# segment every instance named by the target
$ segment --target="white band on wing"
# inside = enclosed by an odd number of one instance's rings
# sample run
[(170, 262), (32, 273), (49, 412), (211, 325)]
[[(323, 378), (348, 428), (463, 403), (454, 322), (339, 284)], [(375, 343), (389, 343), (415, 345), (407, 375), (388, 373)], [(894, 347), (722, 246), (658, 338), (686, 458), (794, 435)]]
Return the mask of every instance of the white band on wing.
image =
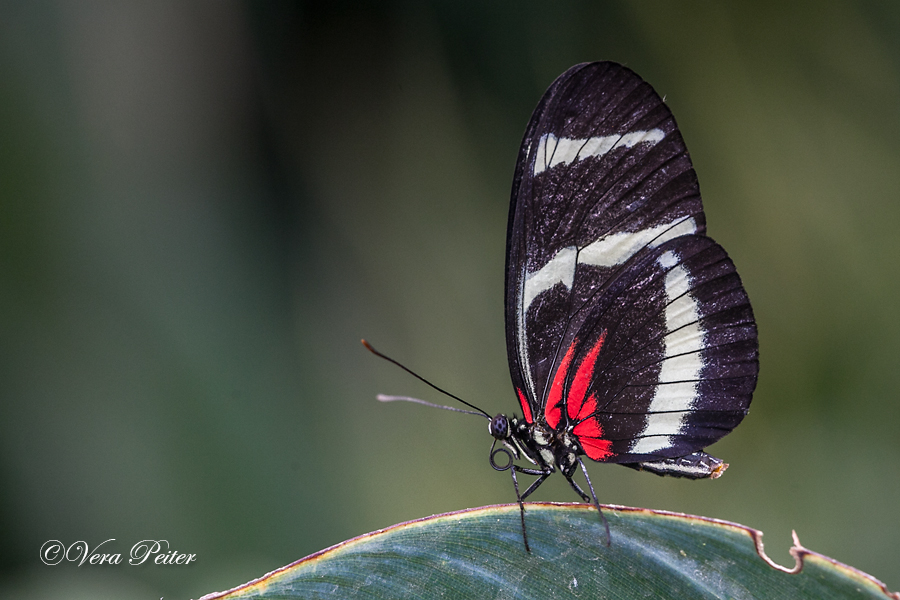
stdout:
[(533, 173), (534, 177), (542, 172), (561, 164), (568, 164), (578, 160), (602, 156), (617, 148), (624, 147), (629, 148), (641, 143), (655, 145), (665, 137), (665, 132), (661, 129), (655, 128), (647, 131), (641, 130), (628, 133), (594, 137), (582, 139), (574, 138), (558, 138), (552, 134), (545, 134), (540, 138)]
[(631, 449), (633, 454), (649, 454), (672, 445), (670, 437), (680, 432), (697, 396), (697, 385), (703, 365), (701, 353), (704, 347), (704, 331), (700, 323), (700, 310), (697, 301), (690, 293), (691, 281), (687, 270), (678, 263), (678, 257), (672, 252), (666, 252), (657, 260), (662, 267), (671, 269), (666, 273), (665, 282), (666, 305), (665, 312), (665, 325), (667, 333), (663, 340), (665, 357), (661, 364), (658, 382), (649, 406), (645, 427)]
[(524, 282), (522, 314), (526, 313), (533, 300), (542, 293), (561, 283), (568, 289), (571, 289), (577, 264), (610, 267), (623, 264), (644, 247), (654, 248), (672, 239), (697, 232), (697, 223), (691, 216), (635, 232), (618, 232), (602, 237), (579, 251), (575, 246), (566, 247), (559, 250), (551, 260), (538, 270), (527, 275)]

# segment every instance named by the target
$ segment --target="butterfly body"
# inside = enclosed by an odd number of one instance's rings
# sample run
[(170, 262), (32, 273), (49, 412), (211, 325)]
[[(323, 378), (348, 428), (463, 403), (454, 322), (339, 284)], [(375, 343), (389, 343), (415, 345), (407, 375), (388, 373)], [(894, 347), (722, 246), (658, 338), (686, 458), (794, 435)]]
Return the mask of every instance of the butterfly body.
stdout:
[[(523, 458), (537, 467), (543, 473), (551, 474), (557, 470), (568, 479), (573, 476), (579, 463), (579, 457), (586, 454), (576, 436), (572, 432), (573, 427), (558, 431), (549, 429), (545, 424), (539, 423), (528, 424), (525, 420), (500, 414), (493, 418), (488, 430), (496, 440), (503, 442), (515, 459)], [(624, 466), (664, 476), (681, 477), (691, 479), (715, 479), (721, 476), (729, 465), (720, 459), (701, 451), (686, 456), (634, 463), (620, 463)], [(506, 423), (503, 425), (495, 425), (498, 421)]]
[(512, 453), (514, 458), (524, 458), (540, 470), (549, 474), (558, 470), (569, 479), (574, 473), (578, 464), (578, 456), (584, 452), (571, 431), (564, 430), (558, 431), (551, 429), (544, 423), (529, 423), (525, 420), (500, 414), (492, 419), (489, 428), (490, 433), (497, 440), (502, 442)]

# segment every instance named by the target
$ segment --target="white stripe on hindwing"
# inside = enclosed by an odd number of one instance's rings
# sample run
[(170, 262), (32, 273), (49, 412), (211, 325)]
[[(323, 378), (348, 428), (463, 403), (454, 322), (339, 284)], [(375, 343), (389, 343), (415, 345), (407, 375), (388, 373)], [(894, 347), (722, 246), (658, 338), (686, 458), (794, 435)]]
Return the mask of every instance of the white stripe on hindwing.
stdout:
[(666, 298), (665, 323), (667, 334), (663, 339), (665, 357), (661, 364), (658, 383), (650, 403), (645, 427), (630, 450), (635, 454), (649, 454), (672, 445), (670, 437), (680, 432), (697, 396), (697, 385), (703, 365), (701, 353), (704, 347), (704, 331), (701, 326), (699, 305), (690, 292), (691, 279), (686, 269), (678, 263), (678, 256), (670, 250), (659, 257), (658, 262), (664, 268), (670, 268), (665, 277), (665, 294)]
[(528, 385), (532, 393), (536, 392), (532, 378), (527, 348), (527, 339), (524, 318), (532, 303), (540, 295), (560, 283), (570, 290), (574, 282), (575, 271), (578, 264), (604, 267), (611, 267), (623, 264), (644, 248), (654, 248), (670, 240), (697, 232), (697, 223), (693, 217), (683, 217), (654, 227), (634, 232), (617, 232), (606, 235), (579, 250), (575, 245), (560, 249), (553, 258), (535, 272), (526, 274), (518, 314), (518, 329), (519, 353), (522, 364), (526, 366), (525, 373)]
[(593, 137), (584, 139), (572, 138), (558, 138), (551, 133), (545, 134), (540, 138), (533, 172), (534, 176), (561, 164), (569, 164), (575, 161), (593, 157), (600, 157), (617, 148), (623, 147), (630, 148), (640, 143), (655, 145), (665, 137), (665, 132), (661, 129), (655, 128), (647, 131), (641, 130), (628, 133)]

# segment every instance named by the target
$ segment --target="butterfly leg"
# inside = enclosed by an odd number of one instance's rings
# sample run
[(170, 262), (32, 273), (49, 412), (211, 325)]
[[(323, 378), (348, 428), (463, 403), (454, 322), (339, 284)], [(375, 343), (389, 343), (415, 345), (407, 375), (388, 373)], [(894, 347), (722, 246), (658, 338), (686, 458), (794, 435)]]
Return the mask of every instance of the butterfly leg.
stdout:
[(579, 455), (578, 461), (587, 483), (590, 491), (590, 497), (585, 493), (572, 478), (567, 476), (566, 478), (575, 491), (587, 502), (591, 502), (598, 511), (604, 525), (607, 539), (607, 546), (611, 546), (611, 536), (608, 522), (602, 510), (598, 501), (591, 481), (586, 468)]
[[(523, 501), (527, 497), (539, 487), (548, 476), (552, 474), (552, 470), (544, 472), (533, 469), (523, 468), (513, 464), (510, 468), (520, 510), (520, 517), (524, 543), (526, 552), (530, 553), (530, 548), (527, 537), (525, 522), (524, 505)], [(516, 472), (532, 475), (538, 475), (538, 479), (534, 481), (524, 493), (520, 494), (516, 476)]]
[(571, 478), (567, 477), (567, 481), (574, 490), (585, 502), (589, 503), (593, 503), (592, 498), (584, 492), (578, 484)]
[[(528, 541), (525, 523), (524, 504), (524, 499), (537, 489), (543, 482), (554, 471), (548, 470), (544, 471), (535, 469), (524, 468), (514, 464), (511, 452), (505, 448), (499, 448), (495, 450), (493, 448), (490, 455), (490, 462), (492, 467), (499, 471), (510, 470), (518, 503), (520, 510), (520, 518), (524, 545), (527, 553), (531, 553)], [(524, 493), (520, 493), (516, 474), (517, 472), (525, 474), (538, 476), (538, 479), (533, 482)], [(507, 455), (508, 461), (506, 464), (497, 464), (494, 457), (501, 452)]]
[(544, 472), (532, 469), (525, 469), (514, 465), (512, 470), (529, 475), (536, 475), (540, 477), (533, 482), (525, 492), (521, 496), (522, 501), (539, 487), (547, 477), (553, 473), (552, 471), (548, 471)]

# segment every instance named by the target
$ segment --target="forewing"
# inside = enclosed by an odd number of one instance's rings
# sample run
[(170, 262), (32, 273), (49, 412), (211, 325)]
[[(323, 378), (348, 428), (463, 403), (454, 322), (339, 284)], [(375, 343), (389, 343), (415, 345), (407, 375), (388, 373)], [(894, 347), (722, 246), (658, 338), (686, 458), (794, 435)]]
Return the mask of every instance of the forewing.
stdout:
[(756, 328), (750, 304), (733, 264), (723, 249), (706, 236), (684, 236), (634, 258), (585, 309), (586, 314), (566, 353), (570, 358), (555, 372), (554, 381), (559, 380), (560, 393), (551, 395), (545, 413), (549, 421), (558, 414), (559, 427), (573, 427), (588, 457), (605, 462), (636, 462), (689, 455), (717, 441), (739, 424), (749, 407), (758, 372), (758, 348)]
[(705, 232), (705, 222), (695, 173), (672, 114), (652, 88), (631, 70), (613, 63), (593, 63), (575, 66), (553, 82), (533, 114), (522, 143), (514, 177), (507, 244), (506, 319), (508, 353), (514, 386), (529, 421), (543, 413), (554, 376), (588, 313), (585, 308), (628, 263), (673, 238)]

